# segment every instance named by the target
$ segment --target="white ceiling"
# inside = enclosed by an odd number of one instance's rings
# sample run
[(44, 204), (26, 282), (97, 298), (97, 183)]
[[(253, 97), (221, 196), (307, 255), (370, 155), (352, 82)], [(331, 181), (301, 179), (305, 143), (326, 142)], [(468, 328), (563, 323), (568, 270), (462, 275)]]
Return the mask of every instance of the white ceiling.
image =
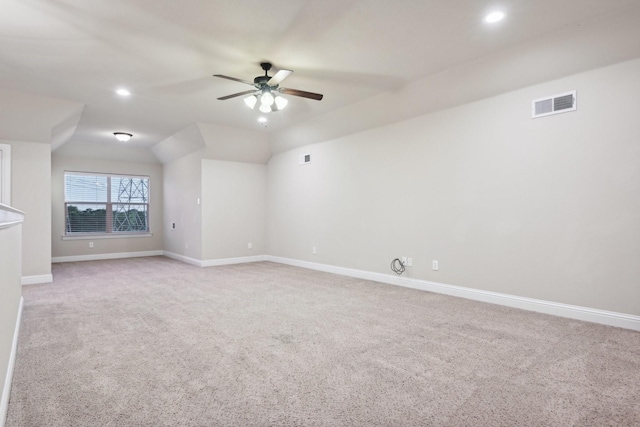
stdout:
[[(0, 139), (51, 140), (54, 150), (63, 143), (117, 145), (112, 133), (120, 130), (134, 134), (129, 146), (150, 148), (197, 123), (226, 126), (265, 133), (272, 139), (285, 140), (315, 126), (315, 138), (336, 136), (325, 132), (329, 123), (333, 133), (353, 131), (534, 83), (640, 56), (640, 2), (636, 0), (393, 0), (101, 0), (1, 0), (0, 5), (0, 117)], [(268, 128), (257, 123), (258, 112), (247, 109), (241, 97), (219, 102), (215, 98), (249, 89), (244, 84), (211, 77), (219, 73), (248, 80), (262, 74), (259, 63), (266, 60), (273, 62), (275, 71), (281, 67), (295, 71), (281, 86), (325, 94), (322, 101), (291, 97), (288, 109), (268, 115)], [(507, 20), (491, 27), (483, 22), (483, 15), (496, 8), (507, 12)], [(133, 94), (127, 98), (118, 97), (113, 90), (126, 86)], [(479, 80), (466, 84), (473, 74)]]

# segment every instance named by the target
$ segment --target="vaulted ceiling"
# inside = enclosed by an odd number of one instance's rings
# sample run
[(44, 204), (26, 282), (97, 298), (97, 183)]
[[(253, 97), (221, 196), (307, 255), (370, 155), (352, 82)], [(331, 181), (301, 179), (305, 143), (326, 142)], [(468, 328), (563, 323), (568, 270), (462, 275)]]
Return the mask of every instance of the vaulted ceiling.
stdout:
[[(0, 4), (0, 138), (51, 143), (53, 151), (66, 144), (79, 147), (116, 149), (121, 146), (112, 135), (116, 130), (133, 133), (129, 147), (154, 150), (156, 156), (170, 158), (172, 140), (197, 128), (216, 126), (256, 133), (277, 151), (384, 124), (529, 85), (640, 56), (640, 3), (636, 0), (486, 0), (320, 0), (210, 0), (206, 1), (140, 0), (3, 0)], [(248, 89), (243, 83), (214, 78), (215, 73), (251, 80), (262, 73), (259, 63), (266, 60), (274, 63), (274, 72), (282, 68), (295, 70), (283, 86), (325, 94), (322, 101), (291, 97), (285, 110), (268, 114), (266, 127), (256, 121), (261, 113), (247, 109), (240, 97), (220, 102), (216, 98)], [(493, 26), (482, 21), (486, 13), (497, 9), (504, 11), (507, 19)], [(132, 95), (120, 98), (114, 91), (125, 86)]]

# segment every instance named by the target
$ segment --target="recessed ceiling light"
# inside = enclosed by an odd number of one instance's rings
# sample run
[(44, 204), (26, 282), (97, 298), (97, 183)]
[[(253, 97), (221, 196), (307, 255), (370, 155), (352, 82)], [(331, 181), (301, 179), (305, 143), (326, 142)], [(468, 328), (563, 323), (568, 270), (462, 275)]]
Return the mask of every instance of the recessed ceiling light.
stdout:
[(127, 89), (121, 88), (116, 90), (116, 93), (121, 96), (129, 96), (131, 94)]
[(495, 11), (486, 15), (484, 19), (486, 23), (496, 23), (504, 19), (506, 15), (504, 12), (499, 11)]
[(263, 117), (259, 117), (258, 120), (258, 122), (263, 123), (263, 124), (267, 122), (267, 118)]

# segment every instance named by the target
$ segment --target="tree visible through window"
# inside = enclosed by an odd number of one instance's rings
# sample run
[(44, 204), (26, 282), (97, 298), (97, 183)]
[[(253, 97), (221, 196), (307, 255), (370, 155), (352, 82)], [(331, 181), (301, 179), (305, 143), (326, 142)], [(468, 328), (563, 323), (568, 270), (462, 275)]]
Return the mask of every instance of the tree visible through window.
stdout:
[(124, 233), (149, 232), (149, 177), (143, 176), (135, 176), (95, 174), (72, 172), (65, 172), (65, 234), (98, 233)]

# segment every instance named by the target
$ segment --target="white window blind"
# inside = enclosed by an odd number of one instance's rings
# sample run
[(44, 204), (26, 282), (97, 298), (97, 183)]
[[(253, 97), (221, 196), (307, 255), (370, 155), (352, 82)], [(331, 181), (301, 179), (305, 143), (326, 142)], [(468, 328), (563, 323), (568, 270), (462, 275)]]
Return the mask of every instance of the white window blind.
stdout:
[(65, 172), (65, 235), (96, 233), (134, 233), (149, 232), (149, 176), (134, 176), (107, 174), (97, 174), (74, 172)]

